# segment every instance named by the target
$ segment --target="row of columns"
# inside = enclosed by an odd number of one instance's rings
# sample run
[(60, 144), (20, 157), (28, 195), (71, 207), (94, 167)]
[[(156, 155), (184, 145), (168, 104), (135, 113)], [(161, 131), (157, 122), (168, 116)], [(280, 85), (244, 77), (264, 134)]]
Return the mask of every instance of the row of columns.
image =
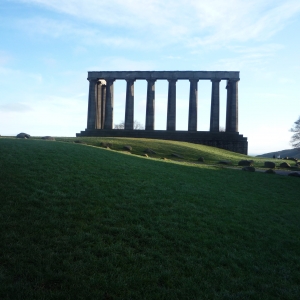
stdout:
[[(87, 129), (113, 129), (114, 86), (115, 79), (100, 80), (96, 79), (90, 79), (88, 112)], [(227, 80), (227, 85), (226, 128), (226, 132), (238, 132), (238, 83), (239, 79)], [(210, 132), (219, 132), (220, 100), (220, 92), (219, 88), (221, 79), (211, 79), (212, 84), (211, 101)], [(198, 79), (190, 79), (189, 113), (188, 122), (188, 131), (197, 131), (198, 94)], [(169, 79), (167, 117), (167, 131), (176, 131), (176, 79)], [(154, 130), (155, 118), (155, 79), (148, 79), (147, 90), (146, 117), (145, 130)], [(135, 79), (127, 79), (125, 115), (125, 130), (134, 130), (134, 85)]]

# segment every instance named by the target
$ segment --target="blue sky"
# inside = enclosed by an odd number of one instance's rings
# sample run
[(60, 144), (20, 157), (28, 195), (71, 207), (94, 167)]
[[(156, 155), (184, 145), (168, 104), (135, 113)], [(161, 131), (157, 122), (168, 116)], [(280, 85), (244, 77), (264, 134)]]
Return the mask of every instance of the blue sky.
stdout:
[[(11, 135), (23, 132), (35, 135), (72, 136), (86, 128), (88, 90), (87, 71), (114, 70), (190, 70), (213, 71), (240, 71), (239, 94), (239, 132), (248, 138), (250, 155), (291, 148), (289, 142), (291, 135), (289, 130), (300, 114), (300, 33), (300, 0), (212, 0), (208, 1), (192, 0), (126, 0), (84, 0), (0, 0), (0, 135)], [(211, 86), (210, 81), (198, 81), (198, 130), (209, 130)], [(187, 130), (189, 83), (185, 81), (177, 81), (177, 129)], [(156, 129), (166, 129), (167, 92), (168, 86), (167, 81), (156, 81)], [(144, 124), (146, 103), (146, 81), (135, 81), (135, 119)], [(125, 81), (115, 81), (115, 124), (124, 120), (125, 102)], [(225, 126), (225, 112), (226, 96), (225, 81), (220, 84), (221, 94), (221, 126)]]

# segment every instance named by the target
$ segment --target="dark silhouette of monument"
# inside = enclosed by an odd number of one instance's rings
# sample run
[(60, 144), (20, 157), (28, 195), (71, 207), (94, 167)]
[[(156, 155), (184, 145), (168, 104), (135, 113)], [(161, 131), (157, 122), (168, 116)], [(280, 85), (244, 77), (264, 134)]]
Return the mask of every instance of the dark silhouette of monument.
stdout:
[[(88, 72), (89, 90), (87, 127), (85, 131), (81, 131), (77, 136), (127, 137), (147, 138), (184, 141), (212, 146), (244, 154), (247, 154), (248, 148), (247, 138), (239, 134), (238, 129), (238, 90), (239, 72), (215, 71), (99, 71)], [(211, 104), (210, 125), (210, 131), (197, 131), (198, 89), (198, 80), (210, 80), (212, 83)], [(176, 84), (177, 80), (190, 80), (190, 85), (188, 131), (176, 131)], [(168, 80), (169, 84), (168, 93), (167, 122), (166, 130), (155, 130), (155, 80)], [(147, 80), (147, 96), (146, 111), (145, 130), (134, 130), (134, 84), (135, 80)], [(113, 129), (114, 85), (114, 80), (126, 80), (127, 84), (126, 92), (125, 115), (125, 129)], [(220, 113), (219, 104), (219, 86), (221, 80), (227, 80), (226, 128), (224, 133), (219, 131), (219, 117)]]

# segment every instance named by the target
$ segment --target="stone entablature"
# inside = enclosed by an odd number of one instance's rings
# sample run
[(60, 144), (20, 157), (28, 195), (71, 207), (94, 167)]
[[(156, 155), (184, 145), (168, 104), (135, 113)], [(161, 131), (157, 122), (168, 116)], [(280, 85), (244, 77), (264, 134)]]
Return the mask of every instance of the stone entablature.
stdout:
[(100, 79), (113, 79), (115, 80), (119, 79), (128, 80), (126, 79), (145, 80), (150, 79), (157, 80), (167, 80), (171, 79), (184, 80), (194, 79), (201, 80), (210, 80), (214, 79), (225, 80), (239, 80), (239, 71), (89, 71), (87, 80)]

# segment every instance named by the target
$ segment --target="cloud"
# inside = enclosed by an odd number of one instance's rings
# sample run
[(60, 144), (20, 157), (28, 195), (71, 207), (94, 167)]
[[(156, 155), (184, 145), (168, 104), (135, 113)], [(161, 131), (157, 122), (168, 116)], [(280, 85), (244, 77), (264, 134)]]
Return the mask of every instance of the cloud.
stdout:
[[(249, 153), (254, 154), (261, 154), (269, 152), (274, 151), (284, 150), (282, 145), (286, 145), (286, 149), (290, 148), (289, 143), (291, 135), (288, 131), (288, 129), (279, 125), (275, 125), (273, 124), (269, 126), (264, 124), (260, 124), (259, 128), (255, 128), (251, 130), (243, 132), (244, 136), (248, 136), (249, 149)], [(266, 137), (268, 137), (269, 143), (266, 143)]]
[[(235, 55), (231, 57), (222, 58), (218, 60), (213, 64), (208, 67), (211, 69), (225, 69), (229, 71), (241, 70), (246, 69), (249, 71), (250, 69), (256, 73), (258, 73), (268, 65), (271, 59), (276, 57), (277, 53), (283, 49), (284, 49), (284, 46), (277, 44), (264, 44), (255, 47), (243, 46), (229, 46), (224, 49), (228, 50)], [(266, 76), (266, 72), (262, 75)]]
[(39, 84), (43, 82), (43, 76), (39, 73), (26, 72), (26, 71), (15, 69), (3, 67), (0, 66), (0, 83), (5, 82), (11, 82), (10, 78), (14, 78), (16, 81), (19, 80), (22, 82), (25, 80), (29, 80), (31, 83), (31, 84), (35, 83)]
[[(146, 45), (133, 38), (125, 37), (124, 34), (120, 35), (116, 34), (112, 35), (107, 34), (105, 30), (97, 29), (93, 26), (81, 25), (80, 26), (73, 22), (47, 18), (37, 17), (33, 17), (35, 18), (21, 19), (15, 22), (15, 25), (32, 36), (40, 35), (44, 36), (48, 36), (55, 39), (69, 39), (78, 42), (79, 37), (80, 42), (90, 46), (101, 45), (108, 45), (113, 47), (132, 48), (138, 47), (140, 48), (149, 47), (151, 44)], [(78, 53), (86, 51), (83, 46), (76, 46), (74, 51)]]
[(158, 66), (154, 62), (150, 61), (143, 61), (128, 59), (121, 57), (105, 57), (100, 63), (99, 65), (91, 66), (87, 69), (91, 70), (105, 70), (116, 71), (120, 70), (133, 71), (139, 70), (141, 71), (146, 70), (144, 71), (157, 69)]
[(211, 29), (208, 33), (200, 37), (194, 37), (190, 43), (190, 47), (196, 47), (201, 45), (216, 44), (223, 44), (230, 41), (236, 41), (245, 42), (251, 40), (264, 40), (270, 37), (283, 28), (290, 19), (300, 13), (300, 5), (299, 1), (292, 0), (288, 1), (266, 1), (256, 0), (247, 2), (234, 0), (226, 1), (212, 0), (208, 6), (202, 2), (195, 3), (195, 12), (198, 16), (201, 28), (202, 27)]
[(4, 65), (11, 61), (12, 59), (12, 55), (4, 51), (0, 51), (0, 65)]
[[(140, 45), (143, 40), (153, 45), (153, 40), (159, 41), (163, 44), (169, 43), (176, 43), (184, 41), (189, 47), (197, 47), (210, 44), (222, 44), (232, 41), (264, 40), (273, 35), (280, 30), (294, 17), (300, 12), (300, 2), (296, 0), (283, 0), (271, 1), (251, 0), (247, 1), (233, 0), (224, 1), (220, 0), (203, 1), (193, 0), (179, 0), (175, 1), (169, 0), (162, 1), (154, 0), (141, 0), (137, 1), (131, 0), (126, 1), (120, 0), (101, 1), (95, 0), (20, 0), (20, 1), (41, 6), (85, 21), (90, 30), (75, 28), (77, 34), (83, 33), (90, 36), (100, 32), (91, 29), (95, 23), (117, 29), (118, 33), (110, 37), (102, 31), (103, 42), (111, 43), (117, 45), (129, 45), (135, 41)], [(72, 31), (74, 27), (66, 24), (57, 26), (54, 34), (60, 34)], [(129, 40), (123, 38), (125, 31), (127, 36), (132, 36)]]
[(6, 104), (0, 105), (0, 110), (8, 112), (23, 112), (32, 111), (33, 109), (30, 105), (23, 103), (8, 103)]
[(23, 103), (6, 104), (0, 106), (0, 126), (2, 135), (13, 135), (23, 131), (36, 136), (48, 135), (63, 136), (74, 136), (77, 131), (84, 130), (86, 123), (86, 102), (76, 95), (77, 96), (66, 98), (68, 97), (46, 96), (44, 101), (39, 101), (40, 97), (39, 96), (31, 97)]

